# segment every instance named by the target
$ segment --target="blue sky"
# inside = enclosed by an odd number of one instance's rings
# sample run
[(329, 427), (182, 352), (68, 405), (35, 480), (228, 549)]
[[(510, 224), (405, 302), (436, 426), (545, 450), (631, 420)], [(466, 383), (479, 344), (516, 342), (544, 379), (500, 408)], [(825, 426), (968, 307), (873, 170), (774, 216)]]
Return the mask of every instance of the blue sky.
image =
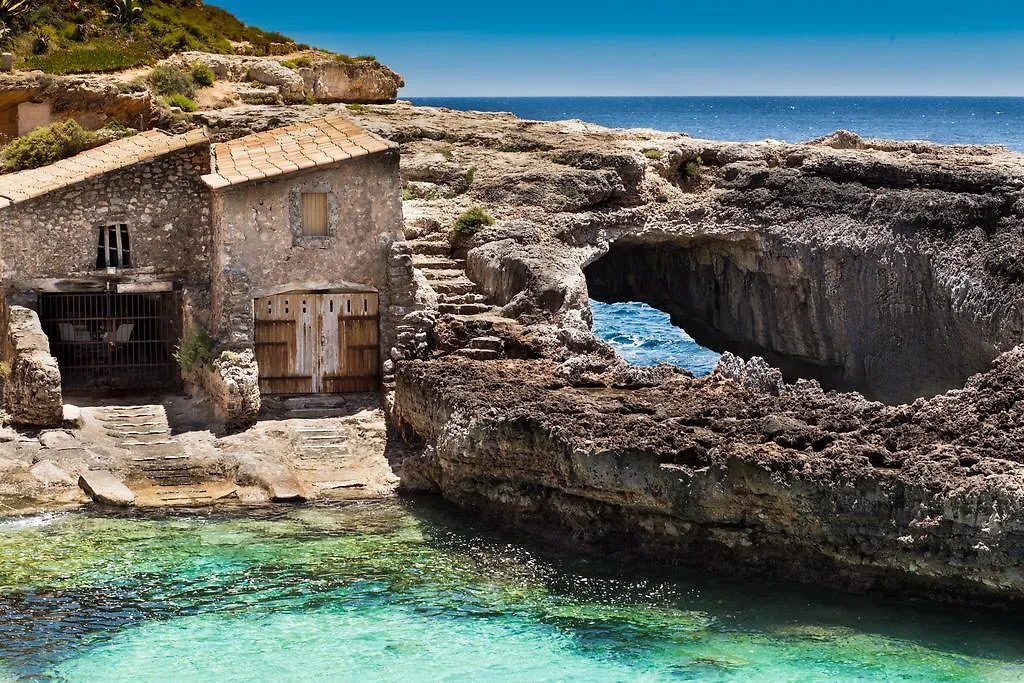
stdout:
[(954, 3), (889, 0), (768, 2), (706, 0), (695, 2), (521, 0), (507, 3), (473, 1), (344, 3), (333, 0), (301, 0), (290, 4), (267, 0), (211, 0), (248, 23), (287, 34), (303, 42), (351, 54), (373, 54), (406, 77), (405, 96), (630, 95), (1024, 95), (1024, 3), (979, 1)]

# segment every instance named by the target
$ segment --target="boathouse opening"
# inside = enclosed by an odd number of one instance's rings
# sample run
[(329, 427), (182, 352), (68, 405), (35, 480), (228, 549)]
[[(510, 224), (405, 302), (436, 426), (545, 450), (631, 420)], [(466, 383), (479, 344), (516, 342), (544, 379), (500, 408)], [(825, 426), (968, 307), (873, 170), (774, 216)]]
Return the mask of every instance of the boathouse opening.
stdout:
[(59, 363), (64, 391), (79, 393), (115, 393), (149, 391), (167, 391), (180, 383), (178, 368), (173, 356), (174, 347), (180, 336), (180, 293), (175, 291), (126, 293), (111, 289), (102, 291), (86, 291), (39, 294), (38, 311), (41, 324), (50, 341), (51, 351)]

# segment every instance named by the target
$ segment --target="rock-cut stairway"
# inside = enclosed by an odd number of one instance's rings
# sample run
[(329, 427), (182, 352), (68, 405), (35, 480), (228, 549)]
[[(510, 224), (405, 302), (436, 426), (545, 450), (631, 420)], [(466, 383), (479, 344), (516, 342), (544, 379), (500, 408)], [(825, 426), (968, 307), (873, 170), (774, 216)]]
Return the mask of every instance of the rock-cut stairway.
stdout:
[(105, 434), (114, 440), (117, 446), (129, 452), (128, 461), (132, 489), (140, 496), (140, 503), (168, 506), (196, 506), (212, 504), (221, 494), (214, 482), (206, 481), (204, 468), (197, 466), (172, 435), (165, 410), (162, 405), (134, 405), (130, 406), (108, 406), (92, 409), (92, 415), (100, 423)]
[[(414, 268), (420, 271), (438, 296), (438, 312), (465, 320), (492, 318), (503, 318), (500, 308), (492, 304), (487, 296), (479, 291), (478, 287), (466, 274), (466, 260), (451, 258), (451, 247), (447, 241), (432, 235), (410, 241)], [(503, 351), (503, 343), (499, 336), (479, 336), (472, 339), (467, 346), (455, 353), (478, 360), (491, 360), (500, 357)]]

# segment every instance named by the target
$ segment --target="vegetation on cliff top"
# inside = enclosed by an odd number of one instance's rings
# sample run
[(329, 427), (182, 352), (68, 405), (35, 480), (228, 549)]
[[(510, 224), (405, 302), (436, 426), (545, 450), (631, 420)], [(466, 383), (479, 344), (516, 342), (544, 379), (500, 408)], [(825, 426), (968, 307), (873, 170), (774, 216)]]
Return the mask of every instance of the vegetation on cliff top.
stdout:
[(85, 131), (76, 121), (69, 120), (42, 127), (11, 142), (0, 151), (0, 166), (3, 172), (12, 172), (45, 166), (83, 151), (123, 137), (133, 135), (138, 132), (114, 120), (98, 132)]
[(220, 53), (234, 53), (240, 50), (258, 55), (269, 55), (304, 48), (282, 34), (248, 26), (223, 9), (206, 5), (200, 0), (0, 0), (0, 47), (15, 54), (17, 67), (42, 70), (54, 74), (111, 71), (152, 64), (157, 60), (178, 52), (196, 50)]

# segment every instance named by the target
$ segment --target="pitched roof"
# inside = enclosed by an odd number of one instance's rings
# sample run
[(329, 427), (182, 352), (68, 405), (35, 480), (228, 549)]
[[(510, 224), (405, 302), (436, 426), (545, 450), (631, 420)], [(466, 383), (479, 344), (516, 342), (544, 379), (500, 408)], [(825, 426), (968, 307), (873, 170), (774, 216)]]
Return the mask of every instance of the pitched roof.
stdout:
[(217, 189), (313, 168), (326, 166), (353, 158), (397, 148), (396, 145), (362, 129), (344, 117), (330, 117), (309, 121), (251, 135), (214, 145), (214, 172), (202, 177), (203, 181), (212, 188)]
[(209, 143), (205, 131), (198, 129), (179, 135), (172, 135), (159, 130), (150, 130), (94, 148), (47, 166), (4, 175), (0, 175), (0, 208), (20, 203), (107, 173), (196, 145)]

